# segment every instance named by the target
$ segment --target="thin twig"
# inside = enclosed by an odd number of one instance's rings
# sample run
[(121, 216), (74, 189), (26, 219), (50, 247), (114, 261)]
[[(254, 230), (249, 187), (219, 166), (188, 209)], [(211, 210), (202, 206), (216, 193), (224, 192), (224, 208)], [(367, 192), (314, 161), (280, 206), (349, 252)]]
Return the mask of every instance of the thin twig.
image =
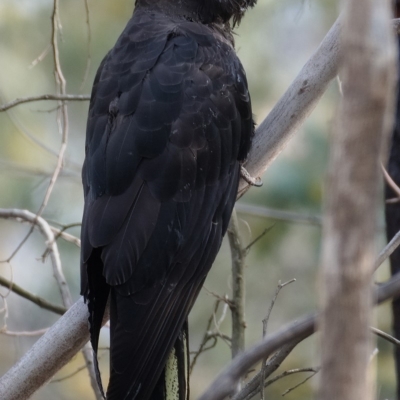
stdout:
[(374, 271), (376, 271), (383, 262), (397, 249), (400, 244), (400, 230), (390, 241), (380, 253), (375, 261), (374, 266)]
[(232, 320), (232, 339), (231, 346), (232, 358), (244, 350), (246, 324), (244, 315), (245, 309), (245, 289), (244, 276), (246, 251), (242, 243), (242, 239), (240, 234), (237, 215), (234, 208), (231, 218), (229, 226), (227, 231), (231, 250), (232, 268), (232, 304), (231, 308)]
[(87, 80), (88, 75), (90, 70), (91, 60), (91, 34), (90, 15), (90, 11), (89, 4), (88, 0), (84, 0), (84, 3), (86, 15), (87, 37), (87, 54), (86, 65), (84, 74), (80, 88), (80, 90), (82, 90)]
[(86, 101), (90, 100), (90, 95), (54, 94), (46, 94), (42, 95), (32, 96), (22, 98), (18, 98), (8, 103), (4, 104), (0, 107), (0, 113), (8, 110), (21, 104), (32, 102), (42, 101), (46, 100), (63, 101)]
[(54, 276), (58, 284), (59, 288), (65, 307), (69, 307), (72, 303), (72, 298), (66, 281), (62, 270), (60, 256), (57, 244), (54, 239), (54, 235), (48, 223), (41, 217), (26, 210), (14, 209), (0, 209), (0, 218), (7, 219), (13, 219), (15, 220), (22, 219), (32, 224), (32, 226), (36, 225), (42, 234), (46, 239), (46, 244), (50, 252), (50, 258)]
[(51, 49), (51, 44), (49, 43), (39, 56), (35, 59), (34, 59), (29, 67), (30, 69), (34, 67), (40, 62), (47, 56)]
[(189, 374), (190, 376), (192, 372), (198, 358), (202, 352), (203, 352), (208, 340), (208, 332), (210, 331), (212, 323), (214, 319), (214, 316), (218, 310), (220, 302), (218, 299), (215, 303), (213, 312), (209, 318), (206, 327), (205, 332), (204, 334), (198, 350), (194, 353), (194, 356), (190, 364), (189, 370)]
[(264, 231), (249, 243), (245, 248), (245, 251), (247, 255), (251, 248), (253, 246), (267, 234), (275, 225), (273, 225), (269, 227), (264, 229)]
[[(296, 385), (288, 389), (284, 392), (283, 391), (282, 396), (284, 396), (288, 394), (297, 388), (305, 383), (313, 377), (319, 372), (319, 367), (318, 369), (308, 368), (303, 368), (305, 369), (290, 370), (294, 372), (291, 373), (304, 372), (312, 372), (312, 374)], [(286, 371), (289, 372), (291, 371)]]
[(400, 341), (394, 337), (385, 332), (373, 327), (370, 328), (373, 333), (391, 343), (398, 347), (400, 347)]
[(55, 313), (62, 315), (66, 312), (67, 309), (65, 307), (54, 304), (24, 289), (12, 281), (0, 276), (0, 285), (7, 288), (11, 291), (28, 300), (42, 308)]
[(36, 336), (40, 336), (44, 334), (48, 331), (49, 328), (46, 328), (34, 331), (17, 331), (19, 332), (11, 331), (7, 330), (6, 327), (1, 329), (0, 330), (0, 334), (2, 334), (8, 336), (22, 337), (23, 336), (27, 337)]
[[(297, 345), (299, 343), (303, 340), (303, 336), (293, 341), (282, 346), (266, 363), (264, 373), (265, 379), (274, 373)], [(233, 396), (232, 400), (250, 400), (260, 392), (260, 381), (262, 370), (260, 370), (245, 386), (237, 395)]]
[(289, 211), (268, 208), (254, 205), (246, 204), (239, 202), (235, 206), (238, 213), (246, 214), (255, 216), (268, 218), (285, 221), (285, 222), (311, 224), (309, 225), (321, 226), (322, 220), (320, 216), (316, 215), (310, 215), (297, 213)]
[[(282, 288), (283, 288), (291, 283), (296, 281), (296, 279), (292, 279), (292, 280), (286, 282), (282, 284), (281, 281), (279, 281), (273, 298), (270, 304), (269, 308), (265, 317), (262, 321), (263, 325), (263, 333), (262, 337), (265, 338), (267, 331), (268, 322), (273, 308), (277, 298)], [(265, 358), (262, 362), (260, 378), (259, 384), (260, 390), (260, 396), (261, 400), (264, 400), (264, 384), (266, 377), (265, 373), (266, 369), (266, 360)]]
[(385, 180), (388, 185), (394, 192), (397, 196), (398, 200), (400, 197), (400, 189), (399, 187), (387, 171), (383, 164), (381, 162), (381, 167), (383, 174)]

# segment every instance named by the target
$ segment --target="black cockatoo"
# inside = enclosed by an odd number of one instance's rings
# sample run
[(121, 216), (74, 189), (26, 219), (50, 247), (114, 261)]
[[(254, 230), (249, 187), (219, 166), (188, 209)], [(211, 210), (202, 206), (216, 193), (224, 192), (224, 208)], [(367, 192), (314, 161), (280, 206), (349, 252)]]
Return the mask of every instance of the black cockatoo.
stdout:
[(82, 172), (85, 202), (82, 229), (81, 274), (81, 291), (88, 305), (91, 342), (97, 353), (99, 332), (106, 305), (110, 301), (110, 380), (107, 391), (107, 400), (142, 400), (163, 398), (167, 389), (160, 384), (169, 353), (182, 338), (184, 324), (219, 249), (236, 199), (241, 164), (247, 156), (254, 131), (250, 99), (244, 70), (235, 53), (231, 28), (257, 0), (137, 0), (133, 15), (114, 47), (102, 61), (94, 81), (88, 117), (84, 167)]

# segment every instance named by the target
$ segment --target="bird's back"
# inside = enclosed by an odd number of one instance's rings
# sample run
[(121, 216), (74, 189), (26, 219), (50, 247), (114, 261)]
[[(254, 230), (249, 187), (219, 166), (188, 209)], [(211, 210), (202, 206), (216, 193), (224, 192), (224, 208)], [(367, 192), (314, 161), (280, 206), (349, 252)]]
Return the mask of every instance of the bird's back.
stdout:
[(82, 293), (89, 303), (91, 339), (96, 352), (103, 313), (109, 296), (111, 317), (110, 360), (110, 381), (107, 393), (107, 399), (149, 399), (163, 370), (169, 353), (177, 340), (183, 325), (220, 247), (236, 197), (240, 163), (246, 157), (254, 130), (245, 74), (232, 46), (221, 30), (177, 16), (169, 16), (157, 11), (138, 8), (114, 47), (103, 60), (94, 83), (87, 127), (86, 156), (83, 171), (85, 205), (82, 229)]

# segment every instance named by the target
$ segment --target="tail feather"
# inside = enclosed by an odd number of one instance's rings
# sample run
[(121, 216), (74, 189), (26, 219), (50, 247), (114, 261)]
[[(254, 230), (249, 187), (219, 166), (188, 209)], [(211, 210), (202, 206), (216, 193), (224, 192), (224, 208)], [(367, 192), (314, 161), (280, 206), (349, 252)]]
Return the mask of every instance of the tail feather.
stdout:
[(105, 397), (99, 368), (97, 356), (100, 330), (101, 330), (103, 318), (109, 297), (110, 288), (105, 279), (102, 273), (103, 267), (99, 250), (95, 249), (92, 256), (88, 261), (87, 270), (89, 278), (87, 292), (84, 296), (86, 301), (88, 302), (89, 318), (89, 326), (90, 338), (94, 354), (94, 365), (98, 384), (104, 398)]

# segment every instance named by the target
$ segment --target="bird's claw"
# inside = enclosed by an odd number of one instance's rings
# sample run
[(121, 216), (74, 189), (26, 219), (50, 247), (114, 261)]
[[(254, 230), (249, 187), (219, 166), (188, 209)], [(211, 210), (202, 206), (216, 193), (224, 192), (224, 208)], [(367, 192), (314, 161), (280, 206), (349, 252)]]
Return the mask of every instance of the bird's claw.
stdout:
[(242, 177), (249, 185), (257, 187), (261, 187), (263, 184), (263, 182), (260, 177), (252, 177), (246, 169), (242, 166), (241, 167), (241, 175)]

